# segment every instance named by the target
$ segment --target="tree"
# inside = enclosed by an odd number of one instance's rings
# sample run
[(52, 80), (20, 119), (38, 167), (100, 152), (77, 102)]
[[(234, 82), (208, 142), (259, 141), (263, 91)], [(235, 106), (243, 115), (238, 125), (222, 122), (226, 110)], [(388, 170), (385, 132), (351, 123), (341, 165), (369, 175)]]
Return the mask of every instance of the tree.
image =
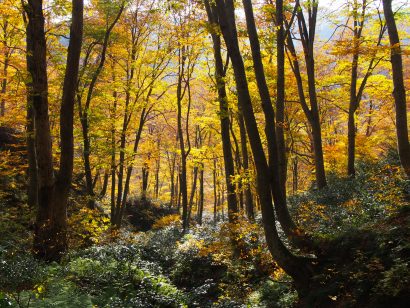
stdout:
[(217, 0), (216, 3), (221, 30), (232, 62), (239, 102), (242, 108), (247, 132), (251, 146), (256, 169), (257, 190), (261, 206), (263, 225), (268, 248), (273, 257), (284, 270), (294, 278), (297, 289), (302, 296), (307, 292), (311, 271), (306, 261), (293, 255), (284, 245), (280, 239), (275, 224), (275, 213), (272, 206), (271, 189), (271, 182), (269, 168), (264, 152), (256, 121), (251, 102), (243, 60), (240, 52), (235, 21), (233, 0)]
[(410, 146), (408, 134), (407, 112), (406, 99), (406, 94), (403, 77), (403, 66), (401, 52), (402, 52), (396, 24), (392, 7), (392, 0), (383, 0), (383, 6), (386, 23), (388, 30), (391, 52), (391, 58), (392, 70), (394, 89), (393, 94), (395, 103), (397, 143), (398, 147), (398, 151), (403, 168), (407, 176), (410, 177)]
[[(228, 212), (228, 216), (231, 221), (233, 221), (235, 215), (238, 211), (238, 207), (235, 192), (235, 186), (231, 179), (235, 175), (232, 151), (232, 146), (230, 138), (230, 122), (225, 80), (226, 74), (222, 58), (221, 45), (221, 38), (216, 27), (219, 25), (218, 16), (215, 5), (210, 5), (209, 0), (204, 1), (208, 19), (213, 45), (215, 69), (215, 79), (219, 103), (219, 112), (223, 149), (223, 153), (225, 172), (225, 178), (227, 189)], [(248, 213), (250, 213), (250, 209), (248, 209)]]
[[(114, 27), (118, 21), (125, 7), (125, 2), (122, 2), (113, 20), (110, 24), (107, 23), (104, 35), (102, 41), (92, 42), (87, 50), (83, 66), (84, 70), (87, 66), (92, 51), (95, 46), (101, 44), (101, 52), (99, 58), (98, 64), (95, 70), (92, 74), (89, 82), (85, 82), (80, 79), (78, 82), (78, 88), (84, 82), (83, 89), (77, 88), (77, 99), (80, 122), (81, 123), (83, 139), (83, 150), (84, 168), (86, 184), (86, 189), (88, 197), (88, 202), (87, 204), (90, 209), (93, 209), (95, 205), (95, 197), (92, 173), (92, 169), (90, 161), (91, 148), (89, 132), (90, 128), (89, 118), (91, 102), (93, 98), (93, 93), (99, 77), (104, 67), (111, 33)], [(85, 90), (87, 88), (85, 103), (83, 103), (82, 94)]]
[(307, 119), (311, 127), (315, 165), (315, 175), (318, 188), (324, 188), (327, 184), (324, 163), (321, 126), (320, 119), (316, 88), (315, 68), (314, 47), (318, 6), (318, 0), (306, 2), (308, 23), (306, 21), (304, 11), (298, 0), (297, 0), (295, 6), (293, 17), (296, 13), (300, 38), (303, 48), (303, 52), (306, 66), (309, 104), (309, 106), (304, 92), (303, 79), (301, 73), (300, 66), (293, 40), (290, 32), (291, 22), (285, 21), (287, 28), (287, 33), (286, 37), (288, 50), (290, 54), (289, 57), (292, 69), (296, 78), (300, 103)]
[(73, 132), (74, 104), (76, 85), (79, 68), (79, 62), (82, 42), (83, 24), (83, 0), (72, 0), (72, 19), (66, 65), (60, 114), (60, 127), (61, 151), (59, 172), (55, 175), (53, 167), (52, 144), (48, 111), (48, 90), (45, 31), (43, 9), (43, 4), (41, 0), (32, 0), (23, 5), (28, 18), (27, 29), (27, 48), (28, 52), (27, 67), (32, 79), (29, 95), (29, 99), (33, 104), (35, 124), (37, 160), (38, 168), (38, 206), (33, 247), (37, 256), (48, 261), (59, 260), (67, 248), (66, 223), (66, 210), (73, 169)]
[[(349, 176), (355, 176), (355, 147), (356, 131), (355, 116), (356, 112), (359, 107), (365, 87), (370, 76), (375, 68), (382, 58), (376, 59), (377, 49), (373, 54), (363, 78), (358, 87), (358, 72), (360, 52), (361, 45), (363, 44), (362, 39), (363, 28), (366, 18), (366, 11), (368, 4), (366, 0), (363, 0), (360, 6), (356, 0), (352, 3), (353, 26), (352, 30), (353, 34), (353, 41), (352, 52), (353, 50), (350, 84), (350, 94), (348, 116), (348, 163), (347, 172)], [(380, 30), (376, 45), (377, 48), (381, 42), (385, 31), (385, 27), (381, 21), (380, 23)]]

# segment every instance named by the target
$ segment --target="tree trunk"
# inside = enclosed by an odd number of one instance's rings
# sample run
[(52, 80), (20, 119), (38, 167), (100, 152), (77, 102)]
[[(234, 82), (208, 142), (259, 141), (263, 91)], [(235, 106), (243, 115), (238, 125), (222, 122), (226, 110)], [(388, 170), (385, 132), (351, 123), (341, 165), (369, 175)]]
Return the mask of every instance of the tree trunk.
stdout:
[[(115, 135), (116, 133), (115, 124), (117, 105), (117, 93), (115, 90), (113, 94), (114, 99), (113, 110), (112, 108), (111, 119), (112, 123), (111, 124), (111, 193), (110, 214), (110, 218), (111, 224), (114, 224), (116, 215), (115, 211), (116, 207), (116, 197), (115, 199), (116, 193), (116, 139)], [(113, 81), (115, 81), (115, 78), (113, 78)]]
[(104, 67), (110, 36), (113, 29), (115, 25), (118, 21), (123, 11), (125, 3), (123, 3), (120, 8), (114, 20), (108, 27), (105, 32), (103, 41), (101, 54), (98, 66), (91, 79), (88, 90), (85, 105), (83, 110), (80, 99), (78, 102), (79, 104), (80, 121), (82, 126), (83, 142), (83, 150), (84, 168), (86, 179), (86, 189), (88, 197), (87, 205), (90, 209), (94, 209), (95, 205), (95, 196), (94, 191), (92, 185), (92, 171), (90, 161), (91, 148), (89, 134), (89, 113), (91, 101), (93, 97), (94, 90), (98, 80), (99, 76), (102, 71)]
[[(251, 0), (243, 0), (246, 17), (247, 26), (251, 48), (255, 74), (263, 109), (265, 116), (265, 131), (268, 141), (269, 163), (269, 176), (276, 212), (282, 227), (287, 236), (292, 239), (298, 237), (300, 233), (291, 217), (287, 207), (285, 193), (285, 188), (286, 176), (282, 169), (286, 169), (286, 162), (285, 153), (279, 154), (275, 128), (275, 117), (265, 76), (260, 49), (260, 45), (255, 23)], [(284, 89), (280, 89), (282, 93), (282, 101), (284, 98)], [(283, 143), (281, 151), (286, 151)], [(280, 137), (283, 138), (283, 130)], [(283, 129), (283, 122), (281, 124)]]
[(277, 57), (277, 72), (276, 93), (277, 97), (276, 102), (276, 130), (278, 153), (278, 157), (280, 177), (280, 183), (284, 197), (286, 199), (286, 189), (287, 169), (286, 146), (284, 130), (285, 126), (285, 48), (284, 26), (283, 21), (283, 0), (276, 0), (276, 15), (277, 37), (276, 41)]
[[(117, 203), (115, 213), (116, 214), (115, 219), (115, 224), (117, 228), (121, 228), (122, 220), (123, 216), (126, 206), (128, 196), (131, 177), (133, 169), (133, 162), (127, 168), (126, 176), (123, 191), (119, 197), (117, 195)], [(138, 150), (138, 148), (146, 118), (149, 112), (148, 113), (145, 107), (141, 112), (139, 125), (135, 135), (135, 138), (133, 150), (133, 156), (130, 162), (132, 162)], [(120, 194), (119, 190), (116, 194)], [(117, 187), (120, 189), (120, 186)]]
[[(7, 89), (7, 83), (8, 79), (7, 78), (8, 74), (9, 58), (9, 54), (7, 50), (7, 46), (4, 46), (5, 50), (4, 60), (3, 73), (3, 78), (1, 84), (1, 89), (0, 93), (2, 98), (1, 97), (0, 110), (0, 116), (5, 116), (5, 106), (6, 100), (4, 96), (5, 96)], [(4, 27), (4, 32), (6, 32), (7, 25), (7, 21), (6, 20)]]
[(278, 235), (275, 223), (275, 213), (272, 204), (269, 167), (267, 163), (253, 110), (247, 82), (243, 60), (240, 53), (235, 22), (233, 0), (216, 0), (221, 30), (229, 52), (232, 62), (238, 95), (238, 99), (242, 108), (247, 131), (249, 138), (257, 172), (256, 173), (258, 193), (261, 205), (263, 225), (268, 248), (273, 257), (278, 263), (288, 274), (294, 278), (298, 292), (302, 295), (306, 294), (309, 280), (311, 275), (309, 268), (304, 261), (290, 253), (288, 249), (284, 246)]
[[(238, 122), (240, 130), (241, 146), (242, 158), (243, 168), (246, 173), (250, 172), (249, 171), (249, 158), (247, 145), (247, 141), (246, 130), (242, 113), (240, 110), (238, 117)], [(251, 220), (255, 219), (254, 218), (254, 205), (253, 198), (250, 185), (248, 184), (247, 183), (244, 191), (245, 199), (245, 207), (247, 215), (247, 217)]]
[(403, 77), (403, 67), (400, 42), (392, 8), (392, 0), (383, 0), (383, 6), (389, 37), (391, 49), (391, 59), (394, 89), (393, 94), (395, 102), (396, 116), (396, 131), (397, 135), (398, 151), (403, 168), (408, 178), (410, 178), (410, 146), (408, 134), (406, 94)]
[[(238, 206), (235, 191), (235, 185), (231, 179), (234, 175), (235, 172), (232, 151), (232, 146), (230, 138), (230, 124), (228, 104), (226, 91), (225, 74), (224, 66), (221, 53), (221, 36), (214, 32), (211, 33), (213, 44), (215, 66), (215, 76), (217, 87), (219, 106), (219, 114), (220, 120), (224, 162), (225, 170), (225, 179), (227, 187), (228, 211), (228, 216), (232, 222), (238, 211)], [(209, 1), (205, 1), (209, 24), (214, 25), (218, 23), (218, 16), (214, 5), (210, 6)]]
[(217, 221), (218, 202), (217, 195), (217, 185), (216, 166), (216, 160), (214, 157), (213, 162), (213, 190), (214, 200), (213, 219), (215, 225)]
[[(38, 176), (36, 151), (35, 130), (35, 122), (33, 106), (30, 94), (27, 97), (27, 113), (26, 120), (27, 118), (26, 137), (28, 160), (28, 188), (27, 192), (28, 198), (28, 205), (32, 208), (37, 208), (38, 204)], [(30, 89), (31, 85), (27, 85), (27, 89)]]
[[(295, 13), (297, 14), (299, 31), (303, 48), (308, 79), (308, 88), (310, 107), (307, 105), (299, 64), (294, 45), (293, 40), (290, 34), (286, 36), (287, 41), (287, 45), (292, 57), (290, 60), (297, 84), (298, 92), (301, 105), (307, 119), (311, 127), (313, 139), (313, 148), (315, 164), (315, 173), (317, 186), (319, 189), (324, 188), (327, 184), (324, 166), (324, 162), (322, 144), (321, 129), (315, 82), (314, 44), (316, 26), (317, 8), (317, 0), (313, 0), (313, 2), (308, 4), (309, 8), (308, 20), (309, 22), (309, 29), (307, 29), (305, 18), (302, 8), (298, 1), (295, 8)], [(290, 25), (284, 20), (287, 27), (287, 31), (290, 31)]]
[(103, 183), (102, 184), (101, 190), (99, 196), (100, 199), (104, 198), (107, 192), (108, 185), (109, 179), (109, 171), (108, 169), (104, 171)]
[(194, 203), (194, 199), (196, 191), (198, 174), (198, 168), (199, 167), (195, 166), (193, 172), (193, 179), (188, 206), (188, 212), (187, 223), (188, 229), (190, 223), (193, 205)]
[(200, 171), (200, 181), (199, 186), (200, 184), (199, 191), (199, 195), (198, 214), (198, 224), (201, 225), (202, 225), (203, 212), (204, 206), (204, 166), (202, 163)]
[(149, 173), (149, 168), (147, 164), (144, 164), (144, 166), (142, 169), (142, 193), (141, 198), (142, 200), (146, 200), (147, 196), (148, 181)]
[(36, 144), (38, 171), (38, 206), (33, 246), (34, 252), (38, 257), (48, 261), (58, 261), (67, 248), (66, 223), (66, 212), (69, 190), (71, 185), (73, 166), (73, 154), (74, 150), (73, 141), (74, 98), (79, 67), (79, 62), (82, 40), (83, 18), (83, 0), (73, 0), (71, 28), (63, 90), (63, 94), (60, 112), (60, 128), (61, 152), (59, 172), (55, 178), (53, 168), (52, 145), (48, 112), (48, 90), (46, 44), (42, 0), (32, 0), (24, 7), (28, 17), (27, 32), (27, 67), (32, 79), (29, 102), (33, 102), (35, 117)]

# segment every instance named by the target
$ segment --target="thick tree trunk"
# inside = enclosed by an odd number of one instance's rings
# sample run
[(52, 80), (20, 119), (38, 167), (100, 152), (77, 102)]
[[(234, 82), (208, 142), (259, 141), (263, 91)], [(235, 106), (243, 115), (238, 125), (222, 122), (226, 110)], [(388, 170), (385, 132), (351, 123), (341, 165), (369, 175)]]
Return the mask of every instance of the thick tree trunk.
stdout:
[(398, 150), (402, 166), (407, 176), (410, 178), (410, 146), (408, 132), (406, 96), (403, 77), (403, 65), (402, 61), (400, 41), (392, 9), (392, 0), (383, 0), (383, 6), (389, 37), (391, 48), (391, 58), (393, 77), (394, 90), (393, 93), (395, 102), (396, 114), (396, 127)]
[[(28, 205), (32, 208), (37, 208), (38, 204), (38, 175), (36, 151), (35, 130), (35, 122), (33, 106), (30, 94), (27, 99), (27, 115), (26, 117), (27, 121), (26, 134), (26, 138), (28, 162), (28, 185), (27, 189), (28, 201)], [(30, 90), (30, 84), (26, 87)]]
[(35, 115), (36, 148), (37, 152), (38, 176), (38, 206), (33, 247), (35, 255), (48, 261), (59, 260), (67, 248), (66, 225), (66, 212), (69, 190), (71, 185), (73, 166), (73, 137), (74, 99), (79, 67), (79, 62), (82, 40), (83, 18), (83, 0), (73, 0), (72, 17), (72, 23), (70, 31), (70, 38), (67, 57), (67, 63), (64, 82), (62, 102), (60, 112), (60, 131), (61, 147), (60, 168), (57, 177), (54, 176), (50, 125), (48, 113), (48, 90), (46, 46), (42, 0), (29, 2), (25, 8), (28, 17), (27, 32), (27, 47), (28, 51), (27, 64), (28, 70), (32, 78), (32, 86), (29, 94), (32, 101)]

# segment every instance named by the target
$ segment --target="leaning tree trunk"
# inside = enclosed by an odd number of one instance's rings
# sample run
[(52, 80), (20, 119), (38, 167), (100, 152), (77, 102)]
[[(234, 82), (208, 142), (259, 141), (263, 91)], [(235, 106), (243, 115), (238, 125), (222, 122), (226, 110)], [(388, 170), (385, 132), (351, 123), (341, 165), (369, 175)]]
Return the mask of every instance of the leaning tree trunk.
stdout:
[[(299, 237), (303, 235), (292, 220), (286, 204), (285, 187), (286, 177), (283, 169), (286, 168), (286, 162), (285, 153), (279, 155), (278, 144), (276, 137), (275, 122), (275, 117), (265, 76), (260, 49), (260, 45), (255, 23), (251, 0), (243, 0), (246, 18), (247, 28), (250, 42), (255, 74), (263, 109), (265, 114), (265, 131), (268, 142), (270, 181), (276, 212), (279, 221), (286, 235), (296, 243)], [(285, 151), (284, 144), (281, 144), (280, 151)], [(284, 89), (280, 89), (282, 94), (284, 100)], [(281, 137), (284, 136), (282, 131)]]
[(235, 22), (233, 0), (216, 0), (221, 30), (229, 52), (232, 62), (238, 95), (238, 99), (242, 108), (247, 131), (249, 138), (257, 172), (256, 177), (258, 193), (261, 205), (263, 225), (268, 248), (273, 257), (278, 263), (288, 274), (294, 278), (298, 292), (302, 296), (307, 293), (311, 274), (310, 269), (306, 261), (294, 256), (284, 245), (280, 239), (275, 224), (275, 213), (272, 204), (270, 181), (270, 173), (258, 129), (255, 116), (253, 110), (247, 82), (244, 63), (240, 52)]

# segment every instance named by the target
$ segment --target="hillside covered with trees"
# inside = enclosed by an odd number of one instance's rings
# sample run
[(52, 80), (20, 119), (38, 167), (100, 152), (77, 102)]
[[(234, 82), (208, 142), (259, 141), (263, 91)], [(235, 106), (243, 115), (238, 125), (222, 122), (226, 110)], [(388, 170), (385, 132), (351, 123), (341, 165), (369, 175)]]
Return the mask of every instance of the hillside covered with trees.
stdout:
[(409, 141), (410, 73), (410, 4), (408, 0), (267, 0), (261, 1), (241, 0), (1, 0), (0, 5), (0, 307), (373, 307), (407, 307), (410, 302), (410, 145)]

